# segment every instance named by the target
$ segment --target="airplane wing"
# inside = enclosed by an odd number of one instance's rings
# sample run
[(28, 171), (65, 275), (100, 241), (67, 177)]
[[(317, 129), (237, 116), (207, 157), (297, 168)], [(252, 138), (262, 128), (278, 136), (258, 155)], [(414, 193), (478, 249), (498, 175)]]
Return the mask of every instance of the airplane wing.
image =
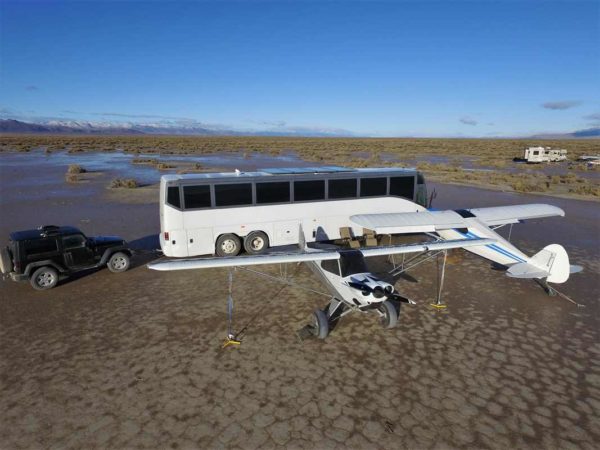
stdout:
[(440, 250), (449, 249), (488, 245), (494, 243), (495, 239), (474, 238), (469, 239), (463, 239), (440, 241), (423, 242), (414, 244), (410, 244), (390, 246), (383, 246), (357, 249), (366, 257), (391, 255), (398, 254)]
[[(340, 252), (345, 250), (341, 248), (338, 250), (280, 253), (268, 253), (260, 255), (227, 257), (212, 257), (188, 259), (172, 259), (148, 263), (148, 268), (161, 271), (214, 268), (257, 265), (330, 260), (340, 259)], [(484, 245), (496, 242), (492, 239), (473, 238), (475, 239), (465, 239), (425, 242), (411, 244), (354, 249), (359, 251), (366, 257), (429, 251)]]
[(403, 213), (366, 214), (350, 216), (351, 221), (355, 224), (374, 231), (380, 234), (411, 233), (422, 233), (469, 227), (465, 219), (474, 217), (488, 226), (502, 225), (520, 222), (524, 220), (565, 215), (563, 210), (555, 206), (544, 204), (520, 205), (469, 209), (438, 211), (428, 211)]
[(546, 204), (528, 204), (524, 205), (520, 205), (480, 208), (475, 208), (467, 210), (488, 226), (502, 225), (522, 222), (525, 220), (542, 218), (556, 216), (565, 216), (565, 212), (560, 208)]
[(461, 228), (465, 227), (465, 221), (459, 214), (450, 210), (448, 211), (429, 211), (401, 213), (364, 214), (351, 216), (350, 220), (355, 224), (374, 231), (379, 234), (410, 233), (418, 233), (433, 232), (446, 229)]
[(330, 260), (336, 260), (340, 258), (339, 252), (335, 251), (317, 251), (313, 252), (268, 253), (260, 255), (244, 256), (196, 258), (190, 259), (174, 259), (159, 261), (148, 264), (148, 268), (161, 271), (214, 268), (271, 264), (276, 264), (300, 262)]

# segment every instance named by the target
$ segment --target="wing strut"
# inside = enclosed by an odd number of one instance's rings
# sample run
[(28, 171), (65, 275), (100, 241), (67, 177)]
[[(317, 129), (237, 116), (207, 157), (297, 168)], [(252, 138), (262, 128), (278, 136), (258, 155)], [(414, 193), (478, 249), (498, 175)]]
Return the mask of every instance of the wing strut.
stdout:
[(233, 270), (231, 267), (228, 272), (228, 294), (227, 301), (228, 323), (228, 332), (227, 336), (221, 348), (225, 348), (229, 346), (237, 346), (241, 345), (241, 341), (236, 339), (236, 335), (234, 334), (232, 329), (233, 313), (234, 304), (232, 295), (233, 281)]
[(443, 304), (441, 299), (443, 286), (445, 277), (445, 271), (446, 267), (447, 255), (448, 250), (444, 249), (443, 252), (443, 260), (442, 265), (441, 276), (439, 269), (439, 259), (440, 258), (436, 257), (436, 266), (438, 274), (437, 278), (438, 284), (437, 295), (435, 304), (434, 302), (429, 305), (439, 310), (444, 309), (448, 306)]

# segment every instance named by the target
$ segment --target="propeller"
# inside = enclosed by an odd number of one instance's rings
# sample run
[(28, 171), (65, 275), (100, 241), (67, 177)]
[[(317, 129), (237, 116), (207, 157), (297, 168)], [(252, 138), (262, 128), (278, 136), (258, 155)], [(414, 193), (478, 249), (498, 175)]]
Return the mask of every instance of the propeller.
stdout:
[(417, 304), (413, 301), (401, 295), (395, 291), (393, 285), (387, 285), (385, 288), (380, 285), (372, 287), (365, 282), (356, 280), (347, 282), (347, 285), (353, 288), (361, 291), (363, 295), (367, 295), (372, 294), (374, 298), (380, 299), (385, 297), (387, 300), (391, 300), (411, 304)]

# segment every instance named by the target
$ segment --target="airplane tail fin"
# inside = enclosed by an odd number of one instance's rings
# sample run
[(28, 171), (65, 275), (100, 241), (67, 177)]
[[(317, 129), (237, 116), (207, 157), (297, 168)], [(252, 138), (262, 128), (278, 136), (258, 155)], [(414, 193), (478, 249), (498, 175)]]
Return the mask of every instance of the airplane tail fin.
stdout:
[(518, 278), (546, 278), (547, 282), (558, 283), (563, 283), (568, 280), (569, 276), (572, 271), (566, 250), (560, 244), (552, 244), (545, 247), (526, 262), (516, 264), (511, 266), (507, 271), (507, 276)]

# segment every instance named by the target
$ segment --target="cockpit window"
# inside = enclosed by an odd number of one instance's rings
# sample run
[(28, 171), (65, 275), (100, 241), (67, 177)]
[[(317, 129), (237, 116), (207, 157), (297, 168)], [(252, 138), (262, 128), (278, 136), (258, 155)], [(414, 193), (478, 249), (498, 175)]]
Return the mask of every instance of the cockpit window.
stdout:
[(364, 273), (369, 271), (367, 267), (365, 262), (364, 257), (360, 251), (353, 250), (355, 251), (344, 251), (340, 253), (341, 257), (340, 259), (340, 263), (342, 271), (342, 277), (346, 277), (355, 274), (360, 273)]
[(334, 274), (339, 276), (339, 269), (338, 260), (325, 260), (321, 261), (321, 268), (326, 271)]

